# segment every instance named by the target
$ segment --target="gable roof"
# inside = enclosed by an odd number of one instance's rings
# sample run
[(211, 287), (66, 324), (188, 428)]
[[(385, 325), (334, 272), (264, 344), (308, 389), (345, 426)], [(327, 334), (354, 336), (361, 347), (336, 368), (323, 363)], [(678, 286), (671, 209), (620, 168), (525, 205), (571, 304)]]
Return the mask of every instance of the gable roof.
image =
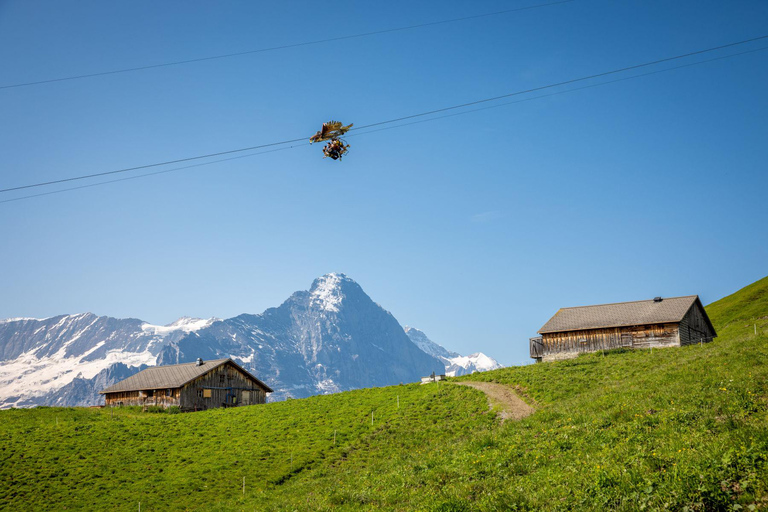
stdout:
[(268, 392), (272, 392), (273, 390), (229, 358), (207, 361), (198, 367), (197, 363), (186, 363), (182, 364), (150, 367), (107, 388), (99, 392), (101, 394), (131, 391), (177, 388), (181, 387), (193, 380), (225, 364), (230, 363)]
[[(540, 334), (558, 332), (640, 325), (669, 323), (679, 323), (694, 304), (698, 303), (703, 312), (703, 307), (697, 295), (680, 297), (664, 298), (659, 302), (648, 300), (567, 308), (562, 308), (538, 331)], [(704, 312), (705, 319), (709, 320)]]

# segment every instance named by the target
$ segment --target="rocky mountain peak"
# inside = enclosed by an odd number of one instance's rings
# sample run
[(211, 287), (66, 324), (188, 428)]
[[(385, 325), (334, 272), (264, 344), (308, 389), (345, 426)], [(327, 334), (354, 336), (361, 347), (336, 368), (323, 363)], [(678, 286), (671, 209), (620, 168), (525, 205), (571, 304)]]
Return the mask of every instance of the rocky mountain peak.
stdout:
[(349, 295), (362, 290), (356, 282), (342, 273), (329, 273), (315, 279), (309, 291), (310, 297), (310, 306), (329, 312), (338, 312), (345, 298)]

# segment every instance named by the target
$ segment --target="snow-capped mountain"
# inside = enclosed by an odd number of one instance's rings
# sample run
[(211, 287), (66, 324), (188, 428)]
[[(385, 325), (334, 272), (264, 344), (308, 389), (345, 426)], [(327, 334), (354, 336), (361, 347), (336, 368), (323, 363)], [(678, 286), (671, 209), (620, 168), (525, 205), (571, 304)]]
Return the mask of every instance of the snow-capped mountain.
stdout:
[(412, 327), (405, 326), (404, 330), (413, 343), (417, 345), (422, 351), (439, 359), (445, 364), (445, 375), (450, 376), (457, 376), (497, 369), (503, 367), (496, 360), (480, 352), (474, 353), (468, 356), (462, 356), (459, 354), (448, 350), (429, 339), (424, 332)]
[[(158, 354), (165, 345), (195, 330), (211, 325), (216, 319), (207, 320), (183, 318), (166, 326), (157, 326), (135, 319), (118, 319), (86, 313), (74, 315), (64, 315), (43, 319), (12, 319), (0, 321), (0, 408), (15, 406), (80, 404), (87, 405), (98, 403), (99, 395), (93, 393), (81, 400), (60, 400), (62, 390), (76, 381), (104, 381), (108, 385), (124, 378), (144, 367), (155, 364)], [(66, 396), (81, 396), (82, 389), (77, 392), (73, 391)]]
[(413, 344), (393, 316), (371, 300), (357, 283), (343, 274), (328, 274), (315, 280), (309, 291), (296, 292), (279, 307), (270, 309), (259, 315), (243, 315), (213, 324), (167, 345), (159, 355), (158, 364), (171, 364), (194, 361), (197, 357), (208, 358), (231, 357), (268, 383), (275, 391), (270, 398), (303, 397), (364, 387), (379, 386), (416, 381), (422, 376), (442, 369), (442, 363)]
[(370, 299), (356, 282), (342, 274), (328, 274), (314, 281), (309, 291), (296, 292), (280, 306), (258, 315), (244, 314), (227, 320), (182, 318), (167, 326), (157, 326), (135, 319), (118, 319), (90, 314), (65, 315), (44, 319), (13, 319), (0, 321), (0, 408), (40, 405), (91, 405), (104, 402), (98, 391), (150, 365), (190, 362), (200, 357), (204, 359), (231, 357), (275, 389), (270, 399), (296, 398), (363, 387), (388, 385), (415, 381), (433, 371), (441, 372), (444, 363), (415, 346), (394, 317)]

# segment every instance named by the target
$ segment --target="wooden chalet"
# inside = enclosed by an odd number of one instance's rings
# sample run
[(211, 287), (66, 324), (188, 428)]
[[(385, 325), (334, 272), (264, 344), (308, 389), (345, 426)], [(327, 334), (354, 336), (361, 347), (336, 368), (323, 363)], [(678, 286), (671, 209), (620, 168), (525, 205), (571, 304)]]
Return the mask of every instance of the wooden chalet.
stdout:
[(570, 358), (584, 352), (592, 352), (617, 348), (658, 348), (711, 342), (717, 334), (697, 295), (681, 297), (667, 298), (657, 297), (651, 300), (567, 308), (560, 309), (538, 332), (541, 336), (530, 339), (530, 357), (538, 362)]
[(214, 408), (258, 404), (266, 403), (266, 394), (273, 390), (229, 358), (210, 361), (199, 359), (194, 363), (150, 367), (101, 391), (105, 398), (106, 406), (136, 405), (143, 406), (178, 406), (183, 411), (193, 411)]

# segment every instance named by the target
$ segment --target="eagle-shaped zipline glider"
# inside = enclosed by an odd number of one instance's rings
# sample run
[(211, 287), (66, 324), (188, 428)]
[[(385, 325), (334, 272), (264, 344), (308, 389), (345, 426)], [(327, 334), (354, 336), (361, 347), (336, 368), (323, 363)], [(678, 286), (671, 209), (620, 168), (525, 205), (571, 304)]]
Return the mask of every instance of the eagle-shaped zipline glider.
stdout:
[(345, 126), (340, 122), (333, 120), (323, 124), (321, 130), (310, 138), (310, 143), (329, 141), (323, 149), (324, 157), (329, 157), (335, 160), (341, 160), (342, 156), (348, 152), (350, 146), (341, 138), (354, 124), (350, 124)]

